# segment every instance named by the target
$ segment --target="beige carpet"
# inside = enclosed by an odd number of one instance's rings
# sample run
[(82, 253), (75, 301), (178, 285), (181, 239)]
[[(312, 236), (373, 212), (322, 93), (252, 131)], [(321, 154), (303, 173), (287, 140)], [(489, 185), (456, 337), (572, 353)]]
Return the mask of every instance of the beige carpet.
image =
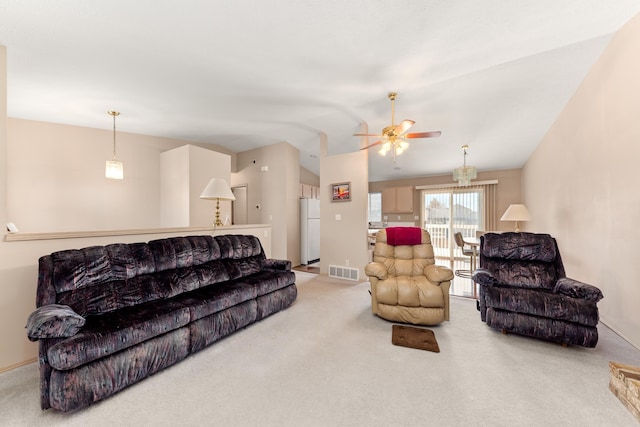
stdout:
[(636, 420), (608, 389), (608, 360), (640, 366), (640, 352), (601, 324), (599, 345), (594, 349), (562, 346), (494, 331), (481, 322), (473, 300), (452, 297), (451, 321), (433, 328), (442, 352), (435, 353), (390, 345), (391, 323), (371, 315), (368, 284), (336, 280), (298, 272), (299, 297), (292, 307), (244, 329), (175, 365), (84, 411), (67, 415), (39, 409), (37, 365), (33, 364), (0, 375), (0, 426), (7, 426), (297, 426), (638, 426)]

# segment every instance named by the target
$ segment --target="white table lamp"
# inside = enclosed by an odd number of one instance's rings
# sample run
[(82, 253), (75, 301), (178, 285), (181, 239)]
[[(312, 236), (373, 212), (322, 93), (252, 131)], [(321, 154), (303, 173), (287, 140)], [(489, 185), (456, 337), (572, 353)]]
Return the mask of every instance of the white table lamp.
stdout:
[(220, 219), (220, 200), (235, 200), (235, 197), (228, 184), (224, 179), (218, 178), (212, 178), (201, 194), (199, 198), (204, 199), (216, 200), (216, 209), (214, 227), (222, 226), (223, 224)]
[(519, 221), (529, 221), (531, 218), (529, 212), (524, 204), (511, 204), (504, 213), (500, 220), (503, 221), (515, 221), (515, 232), (520, 232)]

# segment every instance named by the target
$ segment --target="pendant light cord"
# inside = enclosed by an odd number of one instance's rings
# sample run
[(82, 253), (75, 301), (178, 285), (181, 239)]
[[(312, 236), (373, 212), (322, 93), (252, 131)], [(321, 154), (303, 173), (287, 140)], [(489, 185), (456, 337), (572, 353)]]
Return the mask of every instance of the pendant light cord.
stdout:
[(113, 117), (113, 159), (115, 162), (116, 158), (116, 118), (120, 113), (116, 111), (110, 111), (107, 113)]

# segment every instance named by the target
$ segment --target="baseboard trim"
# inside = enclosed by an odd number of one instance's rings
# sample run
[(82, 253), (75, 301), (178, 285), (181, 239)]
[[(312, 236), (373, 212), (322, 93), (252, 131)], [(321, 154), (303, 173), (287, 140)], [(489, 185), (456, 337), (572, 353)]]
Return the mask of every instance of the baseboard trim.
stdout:
[(36, 357), (33, 358), (29, 359), (26, 360), (15, 364), (0, 368), (0, 374), (7, 372), (35, 362), (39, 359)]

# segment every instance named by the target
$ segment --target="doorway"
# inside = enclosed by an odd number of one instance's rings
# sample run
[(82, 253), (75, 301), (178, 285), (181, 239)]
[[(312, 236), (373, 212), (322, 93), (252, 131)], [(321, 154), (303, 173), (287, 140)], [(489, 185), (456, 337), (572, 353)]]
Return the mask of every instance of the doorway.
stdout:
[(231, 188), (232, 192), (234, 195), (235, 199), (232, 203), (232, 225), (247, 224), (248, 222), (248, 195), (247, 197), (248, 189), (246, 184), (242, 186), (236, 186)]

